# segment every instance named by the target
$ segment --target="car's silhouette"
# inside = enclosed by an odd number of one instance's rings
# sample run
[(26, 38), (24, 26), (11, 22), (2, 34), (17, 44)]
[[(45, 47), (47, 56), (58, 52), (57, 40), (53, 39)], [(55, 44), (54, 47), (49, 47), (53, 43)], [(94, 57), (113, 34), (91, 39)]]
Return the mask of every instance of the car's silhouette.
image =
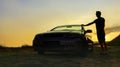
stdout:
[(76, 52), (85, 53), (89, 51), (92, 51), (93, 49), (93, 42), (90, 38), (90, 36), (87, 36), (87, 33), (91, 33), (93, 31), (91, 30), (85, 30), (83, 26), (81, 25), (61, 25), (63, 26), (58, 26), (54, 28), (47, 32), (38, 34), (36, 35), (33, 41), (33, 46), (34, 50), (38, 51), (38, 53), (43, 54), (45, 53), (43, 52), (50, 51), (61, 51), (59, 52), (63, 51), (66, 52), (64, 51), (71, 52)]

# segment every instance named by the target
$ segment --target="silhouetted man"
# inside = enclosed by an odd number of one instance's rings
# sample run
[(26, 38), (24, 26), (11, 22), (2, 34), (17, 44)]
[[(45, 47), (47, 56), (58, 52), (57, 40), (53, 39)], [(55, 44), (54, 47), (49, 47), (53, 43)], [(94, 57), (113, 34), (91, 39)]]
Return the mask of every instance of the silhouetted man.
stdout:
[(100, 54), (106, 54), (107, 52), (107, 46), (105, 42), (105, 33), (104, 29), (105, 25), (105, 20), (102, 16), (101, 18), (101, 12), (100, 11), (96, 11), (96, 15), (97, 19), (96, 19), (92, 22), (85, 25), (86, 26), (88, 26), (95, 23), (97, 32), (97, 36), (99, 43), (100, 44), (102, 49), (102, 53)]

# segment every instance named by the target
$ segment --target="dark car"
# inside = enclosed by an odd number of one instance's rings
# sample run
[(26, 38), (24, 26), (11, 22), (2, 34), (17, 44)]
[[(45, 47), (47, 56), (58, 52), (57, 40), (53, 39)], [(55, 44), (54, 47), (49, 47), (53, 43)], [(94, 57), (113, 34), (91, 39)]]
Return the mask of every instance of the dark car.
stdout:
[(33, 47), (35, 51), (38, 51), (38, 53), (43, 54), (45, 53), (43, 52), (50, 51), (56, 51), (60, 52), (58, 51), (62, 52), (60, 51), (67, 52), (75, 52), (84, 53), (90, 51), (94, 50), (93, 49), (93, 41), (89, 38), (91, 37), (87, 35), (87, 33), (91, 33), (93, 31), (91, 30), (85, 30), (83, 26), (81, 25), (61, 25), (63, 26), (58, 26), (54, 28), (47, 32), (38, 34), (36, 35), (33, 41)]

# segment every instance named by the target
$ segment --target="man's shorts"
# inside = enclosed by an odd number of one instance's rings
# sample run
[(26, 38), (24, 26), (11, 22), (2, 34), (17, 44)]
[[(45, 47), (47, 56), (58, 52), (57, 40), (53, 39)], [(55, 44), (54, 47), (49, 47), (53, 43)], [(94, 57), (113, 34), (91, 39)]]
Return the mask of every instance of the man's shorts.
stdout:
[(97, 33), (98, 40), (100, 44), (105, 42), (105, 35), (104, 31), (102, 32)]

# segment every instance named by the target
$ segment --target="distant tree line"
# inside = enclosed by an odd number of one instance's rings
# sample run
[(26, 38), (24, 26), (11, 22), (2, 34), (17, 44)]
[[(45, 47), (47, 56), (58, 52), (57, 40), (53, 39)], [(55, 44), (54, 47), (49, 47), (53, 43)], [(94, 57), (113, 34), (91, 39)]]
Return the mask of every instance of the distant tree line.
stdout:
[(10, 47), (2, 46), (0, 43), (0, 49), (11, 48), (31, 48), (33, 47), (27, 44), (25, 44), (20, 47)]

